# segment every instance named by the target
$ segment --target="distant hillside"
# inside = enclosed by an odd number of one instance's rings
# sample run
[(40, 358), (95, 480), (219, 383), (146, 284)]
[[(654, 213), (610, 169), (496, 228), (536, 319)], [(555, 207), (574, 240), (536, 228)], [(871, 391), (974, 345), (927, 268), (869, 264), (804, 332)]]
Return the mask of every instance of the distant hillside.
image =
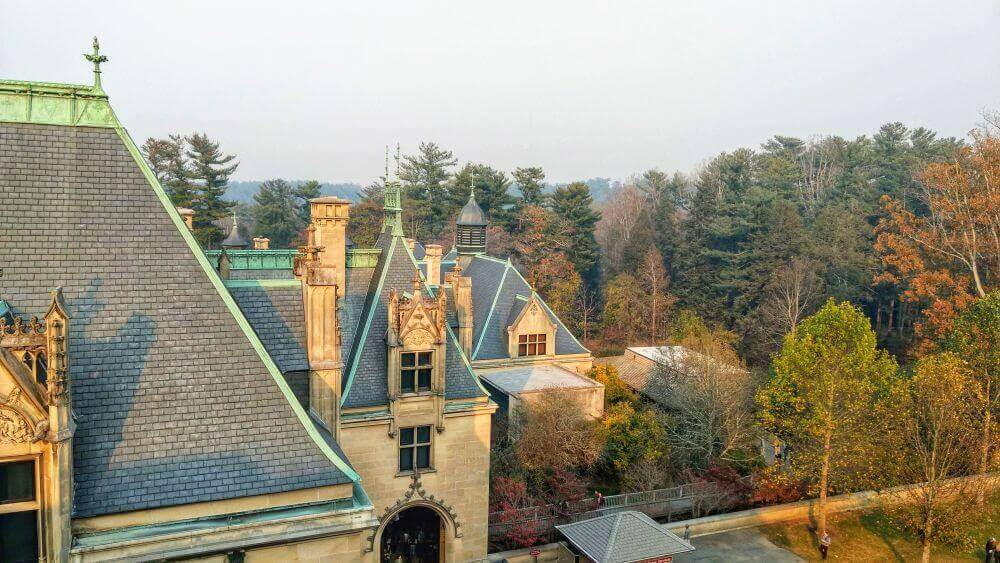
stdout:
[[(613, 186), (614, 181), (610, 178), (605, 178), (597, 177), (584, 181), (589, 187), (594, 201), (600, 203), (605, 201)], [(546, 184), (545, 191), (550, 193), (559, 187), (567, 185), (569, 183), (558, 183), (556, 184)]]
[[(227, 200), (252, 204), (254, 195), (263, 181), (252, 180), (250, 181), (231, 181), (228, 188), (225, 196)], [(352, 183), (335, 183), (323, 182), (321, 191), (322, 195), (332, 195), (345, 198), (355, 202), (358, 199), (362, 186)], [(288, 181), (294, 186), (305, 182), (300, 180)]]

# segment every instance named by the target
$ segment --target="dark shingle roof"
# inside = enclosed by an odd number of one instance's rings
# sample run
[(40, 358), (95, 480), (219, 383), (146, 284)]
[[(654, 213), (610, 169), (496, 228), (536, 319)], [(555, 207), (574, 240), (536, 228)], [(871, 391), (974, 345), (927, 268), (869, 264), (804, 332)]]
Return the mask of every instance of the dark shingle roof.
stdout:
[(460, 211), (456, 221), (456, 225), (483, 226), (488, 225), (485, 214), (476, 201), (474, 196), (474, 192), (472, 192), (467, 202)]
[[(463, 274), (472, 278), (474, 320), (473, 359), (500, 359), (509, 357), (506, 328), (533, 293), (530, 286), (512, 264), (484, 255), (475, 255)], [(559, 355), (580, 354), (588, 352), (540, 298), (549, 317), (556, 326), (555, 354)]]
[[(403, 237), (391, 237), (384, 231), (378, 242), (383, 251), (371, 277), (370, 285), (364, 289), (348, 284), (347, 296), (364, 291), (365, 299), (360, 312), (345, 370), (345, 388), (343, 406), (348, 408), (384, 405), (388, 403), (386, 368), (386, 343), (385, 338), (388, 328), (387, 310), (389, 293), (393, 287), (399, 291), (412, 291), (412, 282), (417, 265), (407, 250)], [(452, 333), (447, 347), (445, 378), (446, 398), (451, 399), (480, 397), (485, 395), (470, 367), (463, 358), (457, 340)]]
[(44, 315), (52, 288), (62, 286), (71, 318), (69, 341), (73, 408), (78, 424), (74, 442), (75, 516), (80, 517), (278, 492), (349, 482), (301, 410), (295, 409), (179, 230), (180, 219), (173, 220), (116, 129), (0, 123), (0, 197), (4, 216), (0, 226), (0, 264), (5, 265), (0, 292), (19, 315)]
[(558, 530), (576, 547), (590, 559), (598, 563), (629, 563), (673, 555), (695, 550), (693, 546), (666, 529), (644, 513), (633, 511), (624, 511), (574, 523), (556, 526)]
[(230, 287), (229, 291), (281, 372), (309, 370), (309, 364), (307, 352), (303, 304), (301, 286), (277, 287), (258, 287)]

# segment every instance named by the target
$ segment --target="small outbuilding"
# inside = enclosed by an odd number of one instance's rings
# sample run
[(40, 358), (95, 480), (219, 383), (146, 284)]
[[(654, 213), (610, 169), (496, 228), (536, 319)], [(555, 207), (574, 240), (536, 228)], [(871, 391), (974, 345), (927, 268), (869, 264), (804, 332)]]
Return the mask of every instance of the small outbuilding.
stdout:
[(569, 524), (556, 526), (574, 549), (588, 561), (595, 563), (671, 563), (674, 555), (694, 551), (694, 546), (668, 530), (644, 513), (635, 511), (623, 511)]
[(507, 421), (519, 404), (528, 404), (541, 398), (547, 393), (562, 392), (569, 394), (587, 415), (596, 419), (603, 415), (604, 397), (604, 386), (599, 382), (556, 364), (525, 364), (509, 367), (481, 370), (477, 372), (492, 398), (500, 407), (494, 414), (495, 423), (499, 420)]

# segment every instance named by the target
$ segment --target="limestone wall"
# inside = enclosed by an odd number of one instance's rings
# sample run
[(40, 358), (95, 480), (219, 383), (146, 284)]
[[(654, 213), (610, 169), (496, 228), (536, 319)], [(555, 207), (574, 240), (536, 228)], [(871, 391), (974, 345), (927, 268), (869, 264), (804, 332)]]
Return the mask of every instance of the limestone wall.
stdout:
[[(488, 528), (489, 450), (492, 408), (483, 406), (459, 413), (450, 413), (445, 416), (445, 430), (441, 433), (432, 430), (432, 469), (420, 471), (420, 483), (425, 495), (413, 493), (407, 502), (425, 502), (431, 495), (443, 505), (452, 507), (460, 525), (457, 538), (453, 523), (446, 516), (445, 551), (447, 561), (461, 562), (483, 558), (486, 554)], [(380, 517), (409, 491), (413, 481), (411, 473), (400, 474), (398, 470), (398, 438), (388, 436), (389, 420), (385, 419), (360, 423), (344, 422), (341, 432), (341, 444), (348, 458), (362, 478), (362, 485), (372, 501), (375, 514)], [(428, 401), (400, 401), (397, 427), (435, 425), (436, 416)], [(377, 561), (381, 527), (373, 540), (374, 550), (366, 555), (366, 561)]]

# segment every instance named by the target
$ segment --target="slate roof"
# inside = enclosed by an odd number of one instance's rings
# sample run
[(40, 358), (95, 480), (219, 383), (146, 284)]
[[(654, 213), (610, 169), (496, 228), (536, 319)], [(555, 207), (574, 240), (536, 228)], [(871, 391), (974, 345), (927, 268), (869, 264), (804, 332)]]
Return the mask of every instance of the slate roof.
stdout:
[(0, 123), (0, 198), (4, 216), (0, 226), (0, 263), (4, 268), (0, 294), (20, 316), (44, 315), (52, 288), (62, 285), (71, 320), (69, 341), (73, 408), (78, 426), (74, 440), (75, 517), (81, 517), (279, 492), (350, 482), (348, 474), (337, 468), (335, 459), (304, 412), (295, 404), (239, 324), (242, 315), (229, 309), (214, 273), (205, 271), (182, 233), (180, 219), (168, 212), (123, 139), (115, 128), (102, 128)]
[[(474, 322), (473, 343), (473, 360), (509, 359), (506, 329), (533, 294), (532, 288), (511, 263), (485, 255), (474, 255), (463, 275), (472, 277)], [(556, 326), (555, 355), (584, 354), (588, 352), (540, 298), (548, 316)]]
[[(386, 336), (388, 328), (387, 308), (390, 290), (394, 288), (400, 291), (412, 291), (412, 281), (418, 266), (407, 249), (404, 237), (392, 236), (387, 229), (379, 237), (377, 245), (382, 251), (367, 288), (348, 285), (346, 296), (352, 296), (364, 291), (364, 300), (353, 336), (345, 371), (345, 387), (342, 405), (347, 408), (384, 405), (388, 403), (386, 353)], [(454, 334), (450, 334), (446, 349), (445, 376), (446, 399), (461, 399), (485, 396), (486, 392), (481, 387), (462, 353)]]
[(625, 511), (556, 527), (573, 545), (589, 558), (597, 563), (629, 563), (694, 551), (694, 547), (688, 542), (666, 529), (644, 513), (633, 511)]
[(279, 369), (283, 373), (291, 371), (304, 371), (309, 369), (306, 341), (305, 322), (301, 286), (277, 287), (258, 287), (230, 287), (229, 291)]

